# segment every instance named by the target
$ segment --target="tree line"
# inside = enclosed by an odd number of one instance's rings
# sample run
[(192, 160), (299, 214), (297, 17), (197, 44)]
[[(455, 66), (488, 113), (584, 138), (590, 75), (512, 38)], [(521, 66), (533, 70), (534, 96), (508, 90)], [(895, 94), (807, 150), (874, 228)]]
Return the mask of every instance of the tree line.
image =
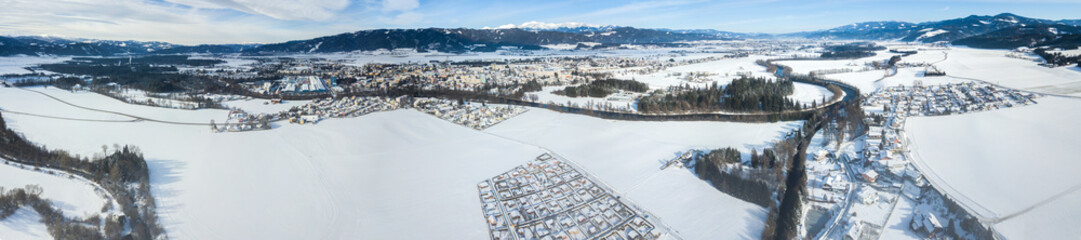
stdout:
[[(82, 239), (91, 240), (106, 239), (98, 229), (90, 226), (98, 226), (100, 223), (100, 216), (95, 216), (81, 220), (65, 217), (60, 209), (54, 206), (49, 200), (41, 198), (40, 195), (43, 191), (41, 187), (34, 185), (29, 185), (24, 188), (17, 188), (6, 191), (0, 186), (0, 220), (6, 219), (15, 213), (21, 207), (28, 206), (39, 214), (50, 235), (55, 239)], [(117, 238), (119, 238), (119, 232), (120, 228), (113, 228)]]
[(839, 59), (844, 59), (868, 57), (874, 56), (876, 55), (875, 51), (885, 50), (886, 48), (882, 46), (878, 46), (872, 43), (859, 42), (861, 43), (850, 43), (846, 44), (825, 46), (825, 51), (820, 56), (820, 58)]
[(21, 135), (7, 127), (2, 115), (0, 113), (0, 154), (11, 161), (38, 167), (56, 168), (69, 173), (82, 176), (98, 184), (111, 193), (122, 208), (126, 221), (131, 227), (130, 237), (134, 239), (155, 239), (164, 235), (164, 229), (157, 223), (156, 208), (156, 203), (150, 191), (149, 174), (149, 169), (140, 150), (133, 146), (124, 146), (114, 145), (113, 152), (108, 154), (107, 147), (103, 145), (103, 155), (92, 158), (74, 155), (62, 150), (51, 150), (28, 141)]
[(570, 97), (591, 97), (602, 98), (621, 90), (640, 93), (648, 91), (648, 84), (632, 80), (608, 79), (593, 80), (590, 83), (577, 86), (568, 86), (561, 90), (554, 91), (553, 94), (562, 95)]
[(1081, 55), (1074, 55), (1072, 56), (1064, 55), (1060, 52), (1048, 52), (1046, 48), (1038, 48), (1034, 50), (1034, 54), (1035, 53), (1045, 60), (1048, 65), (1055, 66), (1065, 66), (1073, 64), (1077, 64), (1081, 68)]
[(742, 112), (780, 112), (790, 110), (800, 110), (800, 104), (786, 97), (794, 92), (794, 85), (792, 81), (786, 79), (772, 80), (744, 76), (734, 80), (729, 85), (722, 87), (715, 83), (705, 88), (694, 88), (683, 90), (679, 90), (675, 93), (655, 92), (638, 100), (638, 111), (646, 113), (712, 112), (719, 111)]

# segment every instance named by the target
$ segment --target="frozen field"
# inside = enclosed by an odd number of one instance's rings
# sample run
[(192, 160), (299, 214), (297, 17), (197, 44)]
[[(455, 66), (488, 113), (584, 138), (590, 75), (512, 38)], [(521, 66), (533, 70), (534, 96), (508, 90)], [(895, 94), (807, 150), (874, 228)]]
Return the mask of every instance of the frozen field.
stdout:
[(72, 57), (57, 57), (47, 56), (43, 57), (33, 56), (10, 56), (8, 57), (0, 57), (0, 75), (7, 74), (24, 74), (32, 72), (23, 68), (28, 67), (35, 66), (40, 64), (55, 63), (60, 63), (72, 59)]
[(909, 120), (906, 129), (911, 142), (916, 161), (924, 173), (942, 181), (939, 185), (951, 196), (959, 196), (961, 202), (976, 209), (975, 214), (998, 220), (995, 228), (1008, 237), (1032, 239), (1049, 239), (1064, 236), (1077, 236), (1081, 231), (1081, 218), (1076, 217), (1081, 211), (1081, 175), (1076, 174), (1075, 169), (1081, 168), (1074, 151), (1081, 143), (1081, 129), (1076, 125), (1081, 117), (1081, 100), (1054, 97), (1046, 97), (1039, 100), (1039, 104), (985, 112), (937, 117), (916, 117)]
[(780, 137), (782, 132), (799, 126), (800, 122), (788, 122), (763, 124), (700, 122), (639, 122), (613, 121), (555, 112), (543, 109), (533, 109), (521, 115), (484, 131), (533, 145), (543, 146), (578, 164), (645, 209), (654, 213), (686, 239), (736, 239), (759, 238), (767, 209), (731, 197), (717, 191), (686, 169), (672, 168), (660, 170), (664, 162), (691, 148), (706, 149), (725, 147), (734, 147), (746, 152), (752, 147), (759, 148)]
[[(653, 212), (686, 239), (735, 239), (758, 238), (767, 210), (720, 193), (684, 169), (673, 168), (660, 172), (661, 161), (671, 159), (679, 150), (731, 146), (740, 148), (759, 147), (781, 136), (781, 131), (797, 127), (800, 123), (748, 124), (693, 122), (634, 122), (610, 121), (535, 109), (492, 128), (486, 134), (409, 109), (369, 114), (362, 117), (321, 121), (317, 126), (284, 124), (271, 131), (211, 134), (209, 127), (148, 122), (98, 122), (65, 120), (4, 113), (10, 127), (25, 134), (32, 141), (86, 156), (101, 151), (101, 144), (135, 144), (143, 150), (151, 169), (153, 192), (158, 201), (160, 218), (172, 239), (335, 239), (365, 237), (380, 239), (483, 239), (488, 234), (476, 192), (476, 183), (532, 159), (546, 150), (531, 144), (541, 144), (578, 163), (648, 211)], [(114, 110), (139, 116), (188, 121), (223, 119), (228, 113), (223, 110), (181, 110), (134, 106), (92, 93), (74, 93), (50, 89), (45, 91), (59, 98), (90, 107)], [(0, 108), (34, 110), (54, 100), (33, 92), (0, 87)], [(51, 113), (76, 118), (109, 117), (62, 104), (47, 105)], [(699, 204), (701, 208), (688, 208), (687, 204)]]
[(988, 50), (957, 47), (949, 51), (948, 59), (936, 65), (950, 76), (969, 78), (973, 78), (1013, 88), (1021, 89), (1044, 93), (1071, 95), (1081, 94), (1081, 69), (1074, 67), (1064, 67), (1050, 68), (1039, 66), (1037, 62), (1021, 59), (1006, 57), (1008, 51), (1000, 50)]

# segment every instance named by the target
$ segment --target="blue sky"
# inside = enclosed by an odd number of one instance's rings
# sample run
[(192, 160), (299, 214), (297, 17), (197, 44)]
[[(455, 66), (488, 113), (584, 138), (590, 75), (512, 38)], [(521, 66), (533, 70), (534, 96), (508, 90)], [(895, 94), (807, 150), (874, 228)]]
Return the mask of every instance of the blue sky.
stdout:
[(457, 27), (494, 27), (531, 21), (550, 22), (579, 22), (591, 24), (684, 29), (715, 29), (728, 31), (777, 33), (824, 29), (864, 21), (893, 20), (916, 22), (939, 20), (974, 15), (992, 15), (1005, 12), (1031, 17), (1053, 19), (1081, 19), (1081, 0), (993, 0), (947, 1), (834, 0), (830, 1), (750, 0), (723, 1), (684, 0), (627, 1), (591, 0), (496, 1), (466, 0), (431, 1), (425, 0), (0, 0), (0, 35), (41, 35), (119, 40), (163, 41), (184, 44), (215, 43), (263, 43), (302, 39), (366, 29), (386, 28)]

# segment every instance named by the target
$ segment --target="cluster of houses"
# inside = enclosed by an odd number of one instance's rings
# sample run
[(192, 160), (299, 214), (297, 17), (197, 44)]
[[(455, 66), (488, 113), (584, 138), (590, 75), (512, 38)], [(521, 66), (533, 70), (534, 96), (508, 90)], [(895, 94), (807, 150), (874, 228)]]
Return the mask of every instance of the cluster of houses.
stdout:
[(918, 173), (907, 167), (908, 162), (903, 155), (905, 143), (901, 133), (907, 116), (935, 116), (997, 109), (1036, 103), (1035, 99), (1039, 95), (996, 87), (987, 83), (967, 82), (928, 86), (898, 86), (885, 88), (875, 92), (866, 97), (863, 106), (868, 117), (866, 121), (869, 127), (862, 156), (858, 158), (846, 157), (847, 161), (860, 163), (869, 167), (862, 171), (861, 176), (866, 182), (875, 183), (884, 176), (894, 180), (899, 180), (904, 177), (920, 178)]
[(211, 130), (214, 132), (237, 132), (257, 130), (267, 130), (272, 128), (270, 123), (276, 120), (274, 116), (265, 114), (251, 114), (238, 109), (234, 109), (229, 112), (228, 117), (225, 123), (219, 124), (211, 121)]
[(990, 84), (975, 82), (965, 82), (926, 86), (919, 85), (913, 86), (901, 86), (889, 87), (876, 92), (867, 97), (867, 106), (880, 107), (886, 107), (885, 111), (891, 111), (904, 116), (930, 116), (998, 109), (1022, 105), (1034, 104), (1039, 95), (1002, 88)]
[(820, 149), (810, 156), (806, 165), (806, 169), (808, 178), (807, 183), (807, 196), (809, 200), (818, 202), (829, 203), (835, 203), (845, 200), (846, 196), (845, 194), (849, 189), (851, 184), (845, 174), (844, 170), (839, 163), (833, 160), (832, 153), (824, 149)]
[(404, 96), (395, 98), (383, 97), (362, 97), (352, 96), (350, 97), (318, 99), (304, 105), (295, 107), (281, 113), (282, 119), (288, 119), (290, 123), (306, 124), (307, 123), (316, 123), (322, 119), (331, 118), (338, 118), (355, 117), (374, 112), (393, 110), (408, 106), (408, 98)]
[(563, 239), (657, 239), (669, 233), (664, 228), (649, 220), (648, 215), (611, 194), (609, 190), (599, 185), (569, 164), (545, 154), (537, 159), (481, 182), (477, 186), (484, 213), (492, 239), (542, 239), (546, 240)]
[(251, 91), (263, 94), (289, 94), (318, 93), (327, 92), (333, 90), (337, 92), (341, 92), (341, 88), (336, 86), (335, 82), (315, 76), (307, 75), (309, 76), (288, 76), (278, 80), (270, 81), (262, 81), (246, 84)]
[(482, 130), (518, 115), (527, 111), (525, 108), (517, 106), (496, 106), (484, 104), (466, 103), (461, 103), (445, 99), (416, 99), (412, 106), (419, 111), (431, 114), (437, 117), (462, 125), (473, 128), (478, 130)]
[[(903, 129), (907, 116), (931, 116), (963, 113), (996, 109), (1036, 103), (1038, 95), (1000, 88), (985, 83), (967, 82), (930, 86), (901, 86), (885, 88), (866, 96), (863, 108), (868, 117), (865, 121), (869, 127), (861, 154), (844, 153), (837, 157), (848, 162), (853, 171), (858, 172), (866, 187), (861, 188), (856, 197), (859, 202), (865, 205), (882, 207), (886, 203), (895, 203), (901, 197), (919, 202), (918, 206), (911, 214), (909, 229), (928, 238), (939, 239), (949, 220), (955, 219), (954, 214), (947, 211), (941, 199), (925, 199), (929, 195), (938, 196), (937, 191), (925, 191), (930, 186), (920, 172), (911, 165), (905, 154), (906, 146)], [(846, 233), (845, 238), (859, 239), (865, 236), (876, 236), (881, 227), (870, 222), (852, 220)], [(868, 212), (879, 213), (883, 211), (871, 209), (860, 214), (866, 216)]]

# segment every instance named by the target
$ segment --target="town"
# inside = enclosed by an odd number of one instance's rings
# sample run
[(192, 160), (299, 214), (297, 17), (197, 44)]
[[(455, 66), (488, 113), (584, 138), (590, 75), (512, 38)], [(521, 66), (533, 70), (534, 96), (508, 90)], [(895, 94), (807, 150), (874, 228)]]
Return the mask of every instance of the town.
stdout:
[(624, 239), (680, 239), (657, 222), (657, 218), (631, 204), (626, 202), (608, 188), (563, 160), (554, 157), (546, 153), (527, 163), (478, 184), (477, 186), (484, 213), (492, 239), (504, 240), (533, 239), (603, 239), (607, 240)]

